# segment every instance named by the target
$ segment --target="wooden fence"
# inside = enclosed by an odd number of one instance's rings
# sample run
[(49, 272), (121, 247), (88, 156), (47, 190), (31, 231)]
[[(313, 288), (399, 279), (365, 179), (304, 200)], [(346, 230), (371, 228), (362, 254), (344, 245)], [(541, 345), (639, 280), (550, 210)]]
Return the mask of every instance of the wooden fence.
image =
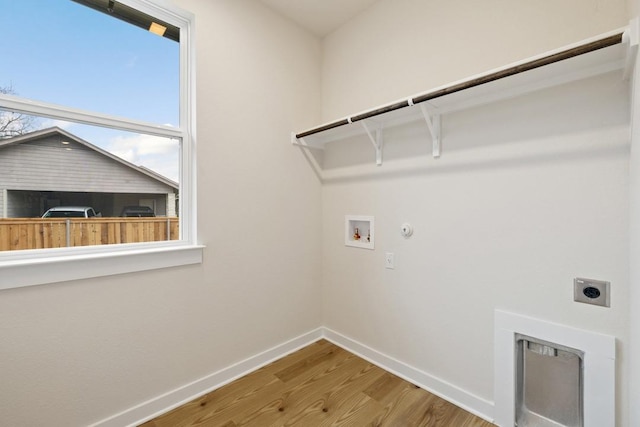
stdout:
[(0, 251), (67, 247), (112, 244), (147, 242), (174, 240), (179, 239), (179, 222), (177, 217), (128, 218), (110, 217), (102, 218), (14, 218), (0, 219)]

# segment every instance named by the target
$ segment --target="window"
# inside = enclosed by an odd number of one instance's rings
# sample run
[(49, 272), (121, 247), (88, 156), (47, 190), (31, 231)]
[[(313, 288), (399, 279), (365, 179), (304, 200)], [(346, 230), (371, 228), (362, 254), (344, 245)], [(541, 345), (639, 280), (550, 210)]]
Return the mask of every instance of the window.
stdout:
[(195, 221), (194, 61), (191, 43), (192, 14), (151, 0), (20, 0), (0, 0), (0, 27), (4, 28), (3, 57), (12, 59), (0, 66), (0, 289), (192, 263), (201, 261), (201, 248), (196, 244)]

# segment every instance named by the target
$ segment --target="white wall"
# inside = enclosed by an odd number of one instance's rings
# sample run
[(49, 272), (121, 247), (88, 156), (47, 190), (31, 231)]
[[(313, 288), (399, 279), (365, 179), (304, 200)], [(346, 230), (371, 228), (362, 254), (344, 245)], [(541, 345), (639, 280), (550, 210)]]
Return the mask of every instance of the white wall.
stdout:
[(636, 17), (640, 15), (640, 1), (636, 0), (629, 0), (628, 3), (628, 7), (629, 15), (630, 19)]
[(552, 0), (529, 1), (492, 0), (471, 6), (467, 0), (380, 0), (365, 12), (325, 38), (323, 69), (323, 121), (330, 121), (435, 87), (563, 46), (628, 24), (626, 0), (567, 0), (559, 2)]
[(638, 86), (640, 77), (640, 62), (636, 67), (632, 106), (633, 118), (636, 123), (633, 127), (630, 167), (630, 216), (631, 220), (630, 229), (631, 244), (630, 249), (630, 321), (631, 345), (629, 357), (631, 361), (630, 384), (630, 408), (631, 426), (640, 424), (640, 374), (640, 288), (640, 219), (640, 162), (640, 125), (640, 90)]
[[(323, 189), (324, 241), (324, 322), (327, 327), (430, 374), (483, 400), (493, 401), (493, 310), (498, 308), (618, 337), (618, 425), (628, 426), (629, 265), (628, 204), (629, 117), (627, 88), (618, 75), (606, 77), (443, 117), (443, 155), (436, 161), (429, 156), (430, 138), (423, 124), (385, 131), (385, 162), (376, 169), (369, 141), (356, 139), (349, 144), (336, 143), (325, 152), (326, 183)], [(328, 121), (598, 34), (628, 24), (626, 2), (520, 2), (492, 1), (480, 8), (468, 9), (468, 2), (384, 0), (325, 39), (323, 71), (323, 120)], [(344, 214), (374, 215), (376, 219), (376, 251), (369, 251), (343, 247)], [(572, 292), (574, 276), (612, 281), (612, 306), (608, 309), (574, 303)], [(415, 225), (415, 235), (407, 241), (399, 235), (399, 225), (407, 220)], [(384, 270), (384, 252), (395, 252), (396, 270)]]
[[(638, 57), (633, 78), (633, 87), (631, 103), (632, 131), (631, 136), (632, 142), (630, 164), (630, 295), (630, 348), (629, 357), (631, 365), (629, 382), (630, 386), (629, 400), (630, 416), (630, 426), (640, 425), (640, 57)], [(631, 18), (637, 17), (640, 12), (640, 0), (634, 0), (630, 2)]]
[(290, 130), (315, 124), (321, 118), (317, 101), (320, 96), (320, 42), (254, 1), (222, 0), (213, 1), (181, 0), (176, 4), (195, 13), (197, 34), (199, 194), (198, 203), (200, 240), (207, 245), (202, 265), (4, 291), (0, 294), (0, 426), (79, 426), (94, 423), (320, 326), (320, 188), (317, 179), (299, 153), (288, 144)]

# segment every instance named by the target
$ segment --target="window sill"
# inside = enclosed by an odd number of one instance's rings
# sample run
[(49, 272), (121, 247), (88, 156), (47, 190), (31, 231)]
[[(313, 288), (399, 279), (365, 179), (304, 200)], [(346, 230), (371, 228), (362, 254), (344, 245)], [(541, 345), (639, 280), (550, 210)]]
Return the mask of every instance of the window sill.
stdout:
[(176, 244), (156, 247), (146, 245), (142, 248), (120, 248), (108, 251), (87, 249), (76, 253), (60, 253), (56, 255), (18, 259), (8, 259), (0, 261), (0, 290), (52, 283), (106, 276), (194, 264), (202, 263), (204, 246), (187, 244)]

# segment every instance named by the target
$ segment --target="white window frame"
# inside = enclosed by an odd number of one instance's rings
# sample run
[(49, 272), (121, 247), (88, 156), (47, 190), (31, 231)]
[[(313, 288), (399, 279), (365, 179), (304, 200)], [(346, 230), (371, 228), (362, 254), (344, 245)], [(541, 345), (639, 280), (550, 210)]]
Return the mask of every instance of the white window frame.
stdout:
[(119, 2), (180, 28), (180, 100), (179, 126), (175, 128), (36, 101), (9, 95), (0, 94), (0, 107), (16, 112), (84, 124), (135, 132), (169, 138), (178, 138), (182, 140), (180, 159), (180, 240), (173, 241), (47, 249), (0, 252), (0, 290), (42, 284), (97, 277), (183, 265), (201, 263), (204, 246), (197, 244), (196, 190), (195, 61), (194, 30), (194, 16), (164, 0), (117, 0)]

